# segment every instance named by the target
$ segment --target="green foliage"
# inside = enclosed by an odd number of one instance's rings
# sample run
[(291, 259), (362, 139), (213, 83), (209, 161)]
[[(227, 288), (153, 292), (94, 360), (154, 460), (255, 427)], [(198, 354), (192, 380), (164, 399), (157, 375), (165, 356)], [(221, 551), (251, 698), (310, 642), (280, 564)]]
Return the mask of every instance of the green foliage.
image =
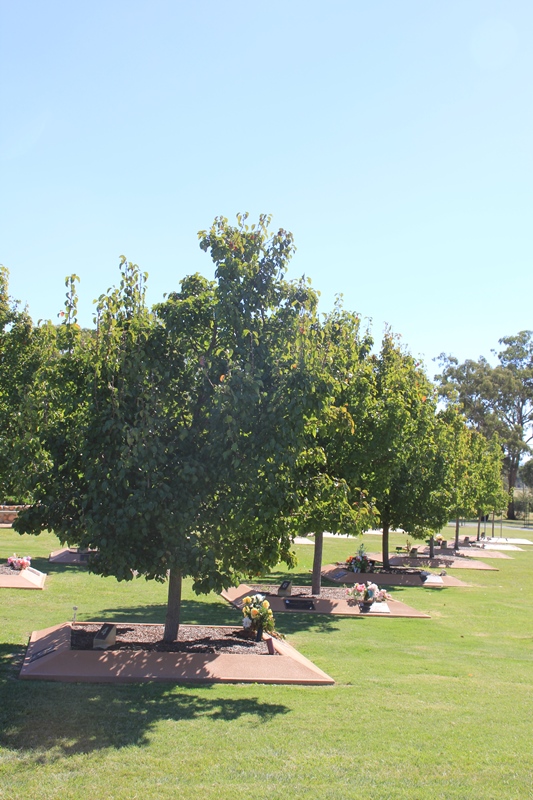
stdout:
[(21, 413), (36, 372), (43, 362), (47, 333), (46, 328), (35, 328), (29, 315), (26, 310), (21, 310), (18, 303), (9, 297), (9, 270), (0, 264), (0, 502), (11, 500), (22, 502), (30, 499), (21, 489), (16, 479), (16, 462), (18, 458), (18, 446), (20, 437), (24, 434), (24, 426)]
[[(517, 335), (501, 338), (499, 343), (506, 346), (497, 354), (499, 362), (494, 368), (482, 357), (478, 361), (468, 360), (461, 364), (453, 357), (442, 355), (440, 361), (443, 371), (437, 377), (440, 382), (440, 395), (448, 401), (458, 402), (469, 423), (489, 439), (497, 433), (505, 454), (505, 468), (509, 490), (514, 489), (521, 458), (531, 451), (530, 444), (533, 438), (533, 331), (521, 331)], [(512, 502), (508, 513), (513, 517)]]
[(416, 538), (424, 538), (430, 532), (440, 529), (447, 519), (449, 503), (449, 465), (443, 445), (445, 433), (442, 421), (437, 413), (437, 402), (434, 389), (419, 362), (402, 349), (393, 335), (388, 332), (384, 337), (379, 355), (373, 356), (372, 395), (366, 429), (366, 439), (361, 442), (359, 459), (363, 484), (375, 500), (383, 530), (383, 561), (388, 564), (388, 533), (391, 528), (401, 528)]
[(326, 316), (321, 324), (315, 319), (307, 333), (311, 355), (308, 368), (313, 376), (314, 395), (322, 401), (320, 407), (306, 419), (305, 445), (299, 454), (296, 464), (295, 491), (298, 498), (297, 525), (302, 533), (315, 533), (315, 557), (313, 571), (313, 593), (320, 593), (323, 531), (355, 535), (372, 526), (376, 518), (373, 502), (361, 483), (360, 460), (358, 448), (362, 430), (366, 424), (371, 368), (368, 355), (373, 342), (368, 332), (361, 335), (359, 317), (345, 310), (338, 299), (332, 313)]
[(523, 483), (529, 488), (533, 488), (533, 459), (529, 459), (520, 469), (520, 476)]
[(98, 574), (130, 581), (136, 572), (162, 582), (170, 569), (192, 577), (195, 591), (204, 592), (225, 587), (282, 559), (292, 564), (291, 541), (295, 500), (289, 477), (300, 452), (306, 417), (317, 407), (315, 387), (306, 371), (306, 327), (317, 300), (307, 283), (288, 283), (283, 276), (293, 248), (291, 235), (282, 230), (270, 236), (266, 216), (249, 230), (242, 216), (236, 229), (219, 217), (208, 232), (200, 232), (200, 246), (211, 254), (217, 271), (214, 283), (196, 274), (183, 280), (181, 289), (151, 311), (145, 306), (145, 276), (122, 256), (120, 286), (100, 296), (96, 308), (97, 334), (84, 338), (75, 320), (76, 301), (73, 280), (67, 280), (67, 310), (60, 333), (66, 346), (37, 376), (28, 428), (26, 480), (37, 502), (17, 519), (18, 531), (36, 533), (51, 527), (63, 542), (99, 550), (89, 567)]

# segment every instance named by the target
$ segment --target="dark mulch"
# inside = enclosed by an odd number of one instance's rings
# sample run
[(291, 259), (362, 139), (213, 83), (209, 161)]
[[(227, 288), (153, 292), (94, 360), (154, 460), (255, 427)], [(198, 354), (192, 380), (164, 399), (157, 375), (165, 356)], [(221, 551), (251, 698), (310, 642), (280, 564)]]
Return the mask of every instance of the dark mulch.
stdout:
[[(322, 586), (320, 597), (324, 599), (345, 599), (345, 587), (328, 587)], [(267, 596), (277, 596), (279, 585), (253, 584), (249, 584), (254, 593), (259, 593)], [(296, 592), (294, 587), (290, 597), (314, 597), (310, 586), (298, 586)]]
[(15, 576), (19, 574), (20, 570), (17, 570), (11, 567), (10, 565), (6, 564), (0, 564), (0, 574), (6, 575), (10, 575)]
[[(117, 624), (117, 637), (115, 645), (107, 648), (108, 651), (127, 650), (137, 650), (167, 652), (206, 653), (228, 653), (242, 655), (250, 654), (257, 655), (268, 655), (268, 648), (265, 641), (258, 642), (248, 637), (243, 629), (229, 630), (212, 626), (198, 626), (180, 625), (179, 629), (178, 640), (172, 643), (163, 642), (164, 625), (147, 625), (134, 623), (130, 624)], [(99, 625), (87, 623), (76, 623), (73, 627), (71, 637), (71, 648), (77, 650), (92, 650), (95, 633), (100, 629)]]
[(420, 570), (415, 568), (405, 567), (396, 567), (392, 566), (388, 569), (380, 567), (375, 567), (371, 574), (419, 574)]
[[(392, 565), (387, 569), (382, 566), (375, 565), (373, 569), (368, 573), (363, 573), (365, 576), (371, 574), (419, 574), (420, 570), (414, 567), (408, 566), (402, 566)], [(336, 565), (349, 571), (345, 564), (339, 563)], [(422, 558), (417, 560), (422, 564)], [(397, 558), (397, 556), (392, 556), (393, 558)]]

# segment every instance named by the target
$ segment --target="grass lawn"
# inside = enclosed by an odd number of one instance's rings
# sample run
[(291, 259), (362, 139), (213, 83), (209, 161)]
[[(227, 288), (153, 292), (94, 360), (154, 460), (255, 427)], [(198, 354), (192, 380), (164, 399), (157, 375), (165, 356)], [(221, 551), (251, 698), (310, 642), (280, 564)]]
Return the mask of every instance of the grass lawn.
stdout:
[[(277, 627), (302, 652), (338, 682), (331, 687), (245, 685), (179, 686), (156, 684), (114, 686), (18, 681), (17, 674), (30, 632), (71, 619), (73, 605), (78, 606), (78, 620), (163, 621), (167, 587), (139, 579), (128, 584), (89, 575), (83, 567), (49, 565), (47, 555), (59, 545), (53, 534), (22, 538), (7, 528), (0, 530), (0, 562), (14, 552), (32, 555), (32, 565), (49, 574), (44, 592), (0, 589), (0, 799), (65, 800), (90, 797), (96, 800), (211, 799), (365, 798), (369, 800), (475, 798), (533, 799), (533, 762), (530, 733), (533, 720), (532, 581), (533, 549), (510, 553), (512, 560), (487, 560), (499, 572), (458, 570), (452, 572), (471, 586), (445, 589), (393, 588), (394, 597), (432, 615), (430, 619), (374, 619), (278, 614)], [(240, 624), (240, 613), (216, 596), (196, 597), (185, 582), (182, 622), (194, 623)], [(358, 546), (346, 540), (325, 539), (324, 564), (343, 559)], [(297, 545), (299, 563), (293, 574), (294, 583), (309, 583), (313, 547)], [(380, 538), (364, 537), (367, 550), (379, 550)], [(288, 574), (281, 570), (269, 579), (276, 583)], [(393, 535), (391, 549), (406, 539)], [(533, 532), (516, 534), (533, 540)], [(452, 528), (442, 533), (451, 540)]]

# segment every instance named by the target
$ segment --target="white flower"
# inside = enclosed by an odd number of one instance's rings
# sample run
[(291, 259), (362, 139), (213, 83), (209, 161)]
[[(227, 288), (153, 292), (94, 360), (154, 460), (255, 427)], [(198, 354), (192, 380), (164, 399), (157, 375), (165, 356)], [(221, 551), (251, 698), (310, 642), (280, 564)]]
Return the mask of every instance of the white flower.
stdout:
[(245, 629), (249, 628), (252, 624), (252, 620), (248, 617), (244, 617), (242, 622), (243, 626)]

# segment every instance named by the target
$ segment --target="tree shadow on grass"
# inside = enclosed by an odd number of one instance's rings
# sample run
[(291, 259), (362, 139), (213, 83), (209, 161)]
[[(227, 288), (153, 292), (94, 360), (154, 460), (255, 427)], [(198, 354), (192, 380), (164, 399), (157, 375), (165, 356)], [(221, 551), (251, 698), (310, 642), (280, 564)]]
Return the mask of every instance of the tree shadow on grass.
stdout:
[[(252, 584), (263, 583), (268, 585), (279, 584), (285, 580), (291, 580), (294, 586), (306, 586), (311, 585), (312, 579), (311, 571), (307, 570), (298, 572), (294, 571), (289, 571), (285, 569), (280, 569), (264, 575), (244, 581), (245, 583)], [(329, 582), (324, 581), (323, 585), (330, 585)]]
[(156, 683), (111, 685), (15, 680), (23, 655), (20, 647), (13, 645), (0, 645), (0, 687), (2, 698), (0, 705), (0, 747), (22, 752), (23, 757), (36, 764), (53, 762), (66, 756), (113, 748), (148, 745), (152, 729), (162, 720), (185, 722), (198, 719), (231, 721), (251, 714), (260, 725), (279, 715), (289, 713), (290, 707), (253, 696), (242, 698), (227, 697), (228, 687), (219, 687), (212, 684), (200, 688)]
[[(191, 599), (182, 600), (180, 624), (219, 625), (234, 625), (239, 628), (242, 623), (242, 612), (219, 596), (218, 601), (205, 602)], [(310, 630), (322, 633), (338, 630), (338, 617), (320, 614), (299, 613), (295, 612), (281, 612), (276, 615), (276, 627), (279, 632), (285, 635), (306, 630)], [(101, 615), (96, 621), (107, 622), (130, 622), (163, 624), (165, 619), (166, 603), (152, 605), (138, 606), (119, 606), (102, 610)], [(78, 616), (79, 621), (83, 621), (82, 617)]]
[[(219, 596), (217, 600), (204, 601), (192, 599), (183, 599), (181, 605), (180, 623), (185, 624), (214, 625), (240, 625), (242, 620), (242, 614)], [(131, 606), (119, 606), (103, 609), (97, 621), (108, 622), (128, 622), (164, 624), (166, 612), (166, 603)], [(77, 619), (83, 622), (84, 616), (79, 614)]]
[(78, 564), (68, 564), (57, 562), (50, 562), (48, 558), (40, 557), (32, 558), (31, 566), (38, 570), (47, 574), (47, 575), (68, 573), (73, 571), (77, 572), (81, 571), (87, 573), (87, 565), (82, 563)]

